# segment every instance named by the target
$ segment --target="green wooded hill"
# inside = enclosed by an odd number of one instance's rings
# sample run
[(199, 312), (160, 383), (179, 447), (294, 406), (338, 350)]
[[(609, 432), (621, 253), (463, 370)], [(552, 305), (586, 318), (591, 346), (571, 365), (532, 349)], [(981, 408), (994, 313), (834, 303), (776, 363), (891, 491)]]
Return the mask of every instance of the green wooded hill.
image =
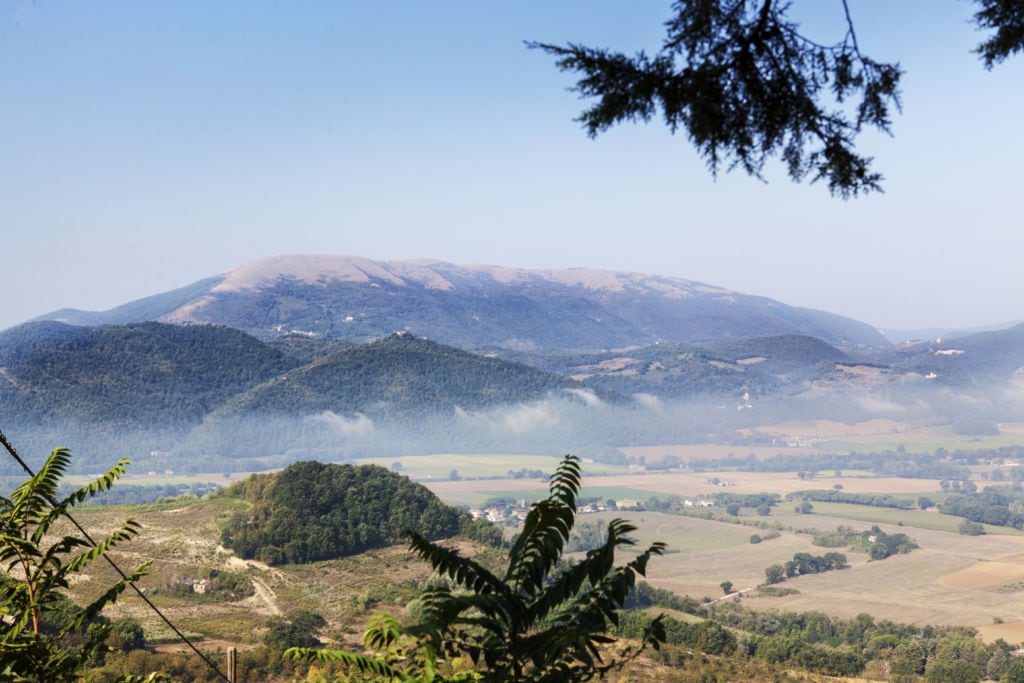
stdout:
[(875, 356), (882, 362), (902, 370), (925, 374), (934, 373), (937, 383), (958, 386), (1003, 382), (1012, 377), (1019, 368), (1024, 367), (1024, 323), (1004, 330), (983, 332), (955, 338), (924, 342), (884, 351), (875, 352)]
[[(817, 338), (793, 334), (692, 344), (659, 344), (610, 352), (556, 356), (527, 355), (494, 348), (484, 356), (404, 333), (362, 344), (301, 334), (281, 335), (267, 342), (226, 326), (154, 323), (86, 327), (39, 321), (0, 332), (0, 427), (31, 453), (46, 453), (56, 444), (74, 444), (81, 455), (75, 465), (89, 472), (116, 452), (153, 471), (202, 472), (281, 467), (301, 459), (335, 460), (369, 455), (505, 449), (546, 450), (554, 442), (598, 446), (675, 441), (760, 420), (823, 417), (853, 421), (870, 417), (870, 408), (848, 398), (876, 391), (887, 404), (922, 406), (951, 421), (961, 433), (986, 433), (1014, 416), (1005, 391), (1024, 361), (1024, 327), (870, 354), (863, 349), (839, 349)], [(709, 412), (651, 413), (635, 393), (670, 401), (711, 398)], [(757, 412), (726, 419), (718, 406), (756, 407)], [(515, 414), (526, 403), (532, 412)]]
[(0, 333), (0, 414), (8, 420), (67, 420), (110, 425), (195, 425), (217, 408), (230, 403), (234, 412), (269, 412), (295, 415), (326, 410), (356, 411), (387, 405), (401, 411), (487, 406), (542, 398), (547, 392), (583, 386), (572, 380), (523, 365), (476, 355), (405, 334), (358, 346), (339, 341), (283, 337), (266, 343), (238, 330), (220, 326), (147, 323), (118, 326), (81, 327), (49, 322), (28, 324)]
[(225, 495), (240, 498), (251, 504), (249, 508), (235, 513), (223, 531), (223, 542), (242, 557), (273, 563), (303, 563), (338, 558), (401, 542), (405, 530), (415, 530), (433, 539), (447, 538), (472, 529), (474, 525), (468, 514), (443, 503), (425, 487), (382, 467), (326, 464), (308, 461), (293, 464), (278, 473), (255, 475), (230, 487)]
[(336, 351), (355, 347), (355, 343), (339, 339), (313, 337), (306, 335), (293, 333), (274, 338), (265, 343), (270, 347), (278, 350), (293, 362), (295, 366), (305, 365)]
[[(331, 459), (399, 448), (408, 453), (427, 447), (421, 422), (440, 416), (430, 449), (452, 449), (450, 426), (455, 408), (478, 409), (534, 401), (558, 394), (574, 401), (569, 391), (585, 387), (572, 379), (497, 358), (480, 356), (407, 335), (395, 335), (366, 345), (294, 335), (263, 342), (241, 331), (221, 326), (154, 323), (87, 327), (40, 321), (0, 332), (0, 428), (22, 445), (26, 453), (47, 453), (56, 444), (73, 443), (80, 455), (75, 466), (89, 472), (108, 460), (111, 452), (126, 455), (144, 469), (190, 472), (280, 467), (296, 460), (313, 457)], [(348, 416), (358, 413), (368, 429), (358, 444), (311, 418), (326, 411)], [(237, 461), (254, 458), (259, 462), (247, 466)], [(404, 429), (405, 439), (387, 428)]]
[(306, 414), (329, 410), (337, 413), (366, 412), (374, 414), (397, 413), (406, 415), (450, 411), (453, 407), (480, 408), (536, 400), (554, 392), (584, 388), (583, 384), (568, 378), (517, 363), (474, 354), (406, 334), (396, 334), (379, 341), (336, 351), (309, 364), (272, 379), (237, 396), (224, 408), (227, 414), (267, 413)]
[(680, 398), (704, 395), (738, 395), (745, 391), (763, 395), (801, 391), (810, 383), (825, 376), (839, 363), (853, 362), (846, 353), (819, 339), (802, 335), (789, 334), (767, 337), (727, 340), (700, 344), (659, 344), (626, 352), (594, 354), (554, 359), (542, 365), (547, 369), (567, 374), (583, 375), (588, 386), (628, 394), (644, 392), (664, 398)]
[(58, 419), (120, 426), (196, 424), (213, 409), (244, 390), (289, 369), (295, 363), (281, 352), (238, 330), (219, 326), (179, 326), (157, 323), (85, 327), (46, 322), (31, 323), (0, 333), (0, 412), (6, 419), (41, 421)]

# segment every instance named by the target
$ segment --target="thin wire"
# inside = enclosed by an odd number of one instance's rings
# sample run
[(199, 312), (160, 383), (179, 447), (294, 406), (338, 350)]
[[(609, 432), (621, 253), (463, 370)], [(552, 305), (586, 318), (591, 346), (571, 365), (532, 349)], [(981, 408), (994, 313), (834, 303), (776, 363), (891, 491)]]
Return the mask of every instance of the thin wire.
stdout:
[[(226, 675), (179, 630), (159, 609), (105, 552), (101, 555), (121, 577), (123, 581), (133, 589), (136, 593), (164, 622), (189, 647), (221, 678), (229, 683), (232, 683), (231, 679)], [(35, 474), (19, 455), (16, 450), (0, 430), (0, 441), (8, 452), (30, 477), (34, 478)], [(68, 511), (62, 513), (68, 518), (92, 547), (97, 548), (97, 544), (83, 527), (72, 516)], [(52, 500), (47, 501), (52, 505), (56, 506), (58, 501)]]

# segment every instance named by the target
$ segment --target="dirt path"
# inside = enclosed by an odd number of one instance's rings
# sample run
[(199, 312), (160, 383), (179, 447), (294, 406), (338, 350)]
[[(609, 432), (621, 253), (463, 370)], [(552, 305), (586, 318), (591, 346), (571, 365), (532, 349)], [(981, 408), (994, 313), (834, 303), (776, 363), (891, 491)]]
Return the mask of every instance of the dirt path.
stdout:
[(266, 611), (273, 615), (280, 615), (281, 611), (277, 603), (276, 595), (272, 589), (261, 580), (255, 577), (251, 577), (255, 591), (255, 595), (249, 600), (257, 600), (263, 603)]

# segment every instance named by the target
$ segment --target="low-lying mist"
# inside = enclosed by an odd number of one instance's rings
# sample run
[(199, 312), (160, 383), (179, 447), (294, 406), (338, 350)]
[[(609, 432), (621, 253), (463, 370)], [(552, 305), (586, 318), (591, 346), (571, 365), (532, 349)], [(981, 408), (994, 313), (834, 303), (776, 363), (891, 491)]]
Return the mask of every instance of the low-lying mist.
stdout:
[[(181, 474), (249, 471), (279, 468), (297, 460), (344, 461), (360, 458), (439, 453), (528, 453), (557, 455), (631, 446), (710, 442), (744, 443), (738, 429), (765, 428), (784, 421), (825, 419), (853, 423), (880, 417), (903, 421), (950, 425), (960, 434), (992, 434), (1000, 423), (1024, 420), (1024, 388), (1004, 386), (966, 392), (941, 387), (897, 385), (883, 392), (813, 390), (790, 396), (705, 397), (700, 399), (666, 401), (650, 394), (638, 394), (628, 401), (611, 403), (588, 391), (563, 391), (541, 400), (485, 409), (443, 408), (419, 411), (414, 415), (396, 412), (384, 402), (347, 415), (327, 411), (301, 416), (274, 414), (227, 415), (214, 412), (199, 425), (188, 427), (158, 426), (131, 428), (53, 421), (43, 424), (17, 425), (4, 431), (29, 461), (39, 462), (57, 445), (73, 448), (77, 472), (99, 472), (126, 456), (134, 462), (131, 471)], [(18, 474), (10, 461), (0, 468), (0, 474)]]

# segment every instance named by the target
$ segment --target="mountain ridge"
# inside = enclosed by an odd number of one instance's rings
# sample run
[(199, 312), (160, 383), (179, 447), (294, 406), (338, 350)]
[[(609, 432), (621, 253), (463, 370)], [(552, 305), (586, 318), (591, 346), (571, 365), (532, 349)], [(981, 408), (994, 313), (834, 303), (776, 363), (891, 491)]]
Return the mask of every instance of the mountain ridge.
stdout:
[(265, 339), (292, 332), (363, 343), (402, 330), (469, 350), (492, 347), (514, 350), (577, 351), (643, 346), (659, 342), (696, 343), (726, 339), (787, 334), (809, 335), (840, 346), (885, 347), (891, 343), (871, 325), (828, 312), (786, 305), (778, 301), (678, 277), (586, 268), (524, 269), (482, 265), (458, 265), (434, 259), (379, 261), (356, 256), (280, 255), (245, 263), (225, 273), (165, 293), (131, 302), (105, 312), (84, 312), (65, 309), (37, 318), (80, 324), (120, 324), (153, 320), (178, 324), (197, 323), (223, 324)]

